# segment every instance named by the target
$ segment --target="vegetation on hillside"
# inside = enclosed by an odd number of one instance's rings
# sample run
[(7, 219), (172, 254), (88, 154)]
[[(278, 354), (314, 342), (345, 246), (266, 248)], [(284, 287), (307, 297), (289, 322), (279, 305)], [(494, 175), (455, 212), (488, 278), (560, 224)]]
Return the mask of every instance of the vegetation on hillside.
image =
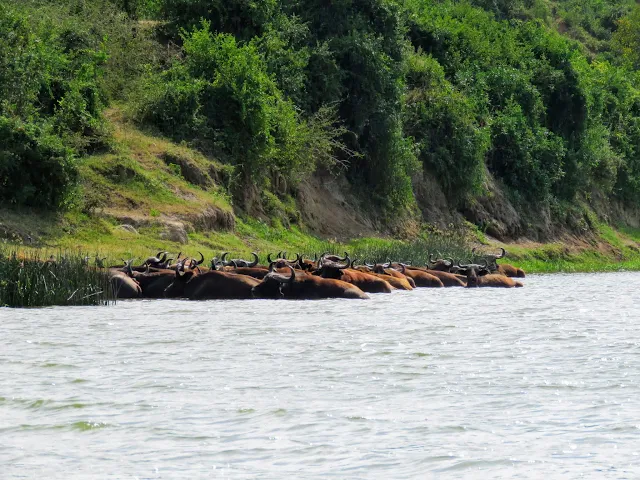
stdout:
[(31, 0), (18, 2), (0, 0), (0, 138), (0, 200), (4, 203), (57, 209), (77, 203), (78, 158), (96, 153), (107, 161), (117, 154), (103, 109), (117, 102), (139, 126), (195, 148), (233, 168), (228, 187), (237, 198), (248, 183), (281, 196), (317, 169), (341, 171), (390, 218), (415, 214), (414, 183), (420, 170), (435, 178), (452, 205), (461, 207), (486, 190), (487, 171), (504, 186), (512, 203), (521, 210), (575, 203), (596, 193), (630, 206), (640, 201), (640, 7), (631, 0), (429, 0), (346, 0), (328, 3), (315, 0)]

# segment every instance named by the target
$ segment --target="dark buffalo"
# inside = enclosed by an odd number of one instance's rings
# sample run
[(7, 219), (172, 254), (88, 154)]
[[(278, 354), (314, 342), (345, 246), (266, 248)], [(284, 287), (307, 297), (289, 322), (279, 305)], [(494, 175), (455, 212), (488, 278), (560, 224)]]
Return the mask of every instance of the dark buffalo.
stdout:
[(252, 288), (261, 283), (259, 280), (249, 276), (215, 270), (211, 270), (201, 273), (197, 269), (183, 272), (176, 268), (173, 282), (166, 288), (164, 293), (166, 297), (172, 298), (183, 297), (192, 300), (223, 299), (247, 299), (252, 298)]
[(451, 272), (451, 267), (452, 269), (454, 263), (452, 259), (439, 259), (433, 260), (433, 254), (430, 254), (429, 257), (428, 270), (442, 271), (447, 272)]
[(318, 258), (316, 253), (315, 256), (314, 260), (306, 259), (301, 255), (299, 256), (298, 263), (298, 268), (301, 270), (308, 272), (312, 272), (316, 270), (316, 269)]
[[(511, 277), (525, 278), (525, 273), (523, 269), (514, 266), (509, 264), (498, 264), (497, 261), (505, 257), (507, 254), (506, 250), (500, 247), (501, 253), (496, 255), (494, 254), (485, 254), (483, 257), (488, 263), (489, 268), (491, 273), (498, 273), (506, 276)], [(475, 254), (476, 248), (474, 247), (471, 252)]]
[(229, 252), (225, 252), (221, 255), (220, 262), (224, 266), (247, 267), (256, 267), (259, 262), (259, 258), (257, 253), (253, 252), (250, 254), (254, 257), (253, 261), (242, 259), (234, 259), (227, 261), (226, 258)]
[(174, 281), (175, 275), (175, 271), (166, 269), (150, 272), (133, 272), (131, 275), (140, 285), (142, 289), (142, 297), (155, 299), (164, 298), (165, 289)]

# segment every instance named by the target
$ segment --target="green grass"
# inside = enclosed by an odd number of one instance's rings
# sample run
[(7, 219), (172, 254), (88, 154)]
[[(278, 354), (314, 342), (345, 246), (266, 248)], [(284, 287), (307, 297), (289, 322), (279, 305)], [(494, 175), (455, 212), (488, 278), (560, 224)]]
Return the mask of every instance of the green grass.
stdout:
[(84, 254), (60, 251), (55, 255), (45, 257), (39, 256), (43, 251), (30, 249), (22, 251), (6, 246), (0, 246), (0, 307), (40, 307), (56, 305), (103, 305), (116, 302), (106, 271), (85, 266), (83, 262)]
[(540, 247), (530, 249), (514, 247), (507, 247), (511, 255), (501, 262), (505, 263), (512, 263), (522, 268), (528, 273), (551, 273), (564, 272), (568, 273), (587, 272), (601, 272), (631, 270), (640, 270), (640, 253), (620, 243), (620, 239), (616, 234), (615, 238), (610, 236), (616, 231), (605, 230), (605, 236), (615, 241), (610, 246), (610, 250), (607, 254), (595, 248), (579, 250), (573, 250), (562, 244), (558, 243), (547, 244)]

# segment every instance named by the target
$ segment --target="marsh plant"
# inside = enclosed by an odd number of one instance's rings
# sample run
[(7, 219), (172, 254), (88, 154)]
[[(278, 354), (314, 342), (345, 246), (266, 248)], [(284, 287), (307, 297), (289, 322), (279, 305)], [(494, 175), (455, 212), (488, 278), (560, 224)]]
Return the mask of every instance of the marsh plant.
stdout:
[(88, 265), (86, 257), (79, 253), (59, 252), (53, 256), (41, 250), (31, 250), (27, 253), (8, 246), (0, 246), (0, 307), (40, 307), (58, 305), (107, 305), (116, 301), (115, 300), (106, 269), (101, 269)]
[[(403, 241), (374, 238), (366, 238), (353, 241), (346, 245), (330, 242), (326, 242), (320, 245), (321, 253), (343, 254), (346, 250), (352, 260), (354, 259), (359, 263), (365, 263), (386, 262), (390, 260), (408, 263), (408, 264), (424, 266), (429, 260), (430, 255), (441, 258), (452, 258), (456, 260), (467, 259), (472, 257), (466, 232), (453, 229), (443, 231), (433, 229), (410, 241)], [(315, 255), (311, 253), (311, 258)]]

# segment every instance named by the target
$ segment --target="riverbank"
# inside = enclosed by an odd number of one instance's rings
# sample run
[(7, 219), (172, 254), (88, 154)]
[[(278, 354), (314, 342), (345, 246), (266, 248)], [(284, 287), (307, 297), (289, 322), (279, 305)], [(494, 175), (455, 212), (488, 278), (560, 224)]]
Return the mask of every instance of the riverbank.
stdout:
[(92, 263), (95, 257), (106, 258), (105, 263), (120, 264), (122, 259), (136, 259), (140, 261), (159, 250), (190, 255), (202, 252), (207, 261), (227, 250), (235, 256), (247, 256), (255, 250), (263, 262), (269, 252), (286, 251), (291, 255), (299, 253), (312, 257), (323, 252), (340, 253), (347, 251), (351, 257), (370, 262), (402, 259), (415, 264), (424, 264), (431, 253), (464, 261), (472, 257), (471, 251), (474, 247), (482, 253), (498, 253), (500, 248), (507, 249), (507, 257), (501, 262), (516, 264), (528, 273), (599, 272), (630, 270), (640, 270), (640, 230), (602, 228), (600, 234), (582, 238), (570, 237), (551, 243), (518, 242), (512, 243), (499, 242), (468, 230), (426, 230), (410, 241), (378, 237), (357, 238), (346, 241), (322, 238), (305, 232), (296, 227), (271, 227), (261, 221), (239, 221), (235, 232), (210, 232), (206, 234), (188, 234), (189, 244), (181, 244), (151, 233), (136, 233), (99, 223), (89, 222), (76, 230), (60, 236), (42, 239), (40, 245), (36, 246), (16, 241), (5, 244), (4, 252), (17, 252), (20, 256), (43, 258), (62, 255), (90, 256)]
[[(0, 208), (0, 240), (27, 256), (44, 258), (66, 252), (74, 255), (107, 258), (107, 263), (120, 264), (123, 258), (141, 260), (161, 250), (192, 255), (202, 251), (207, 261), (225, 251), (244, 256), (255, 250), (265, 259), (267, 253), (283, 250), (311, 255), (323, 252), (348, 253), (365, 261), (384, 261), (389, 257), (423, 264), (432, 253), (464, 260), (470, 259), (473, 246), (486, 253), (505, 247), (509, 254), (503, 262), (515, 263), (529, 273), (640, 270), (640, 230), (621, 226), (614, 228), (598, 221), (594, 213), (580, 235), (567, 231), (552, 242), (543, 243), (522, 239), (502, 243), (482, 232), (454, 212), (434, 223), (419, 225), (410, 222), (392, 231), (387, 223), (378, 221), (378, 213), (362, 203), (362, 197), (340, 176), (318, 176), (297, 186), (293, 191), (285, 186), (279, 196), (247, 186), (242, 209), (235, 204), (231, 193), (234, 181), (232, 168), (194, 150), (140, 129), (126, 119), (122, 109), (112, 108), (106, 116), (113, 137), (109, 152), (95, 154), (79, 160), (80, 183), (65, 213), (45, 213), (33, 210)], [(424, 218), (439, 216), (432, 213)]]
[(543, 244), (521, 243), (517, 244), (500, 244), (483, 237), (483, 244), (479, 243), (479, 236), (463, 230), (425, 231), (417, 238), (407, 241), (384, 238), (362, 238), (344, 242), (316, 237), (295, 228), (289, 229), (269, 227), (258, 222), (239, 222), (237, 232), (202, 236), (194, 235), (188, 245), (180, 245), (162, 238), (125, 232), (130, 238), (103, 234), (94, 236), (91, 244), (87, 239), (92, 238), (89, 231), (83, 230), (38, 246), (13, 243), (0, 244), (0, 305), (21, 307), (57, 305), (100, 305), (115, 301), (104, 266), (122, 265), (124, 261), (132, 259), (138, 265), (158, 251), (167, 251), (173, 259), (181, 252), (183, 256), (196, 256), (196, 252), (202, 252), (207, 264), (224, 251), (230, 251), (232, 258), (250, 258), (249, 252), (256, 251), (262, 264), (267, 264), (267, 254), (285, 250), (292, 259), (297, 252), (311, 259), (324, 252), (338, 253), (347, 252), (351, 258), (363, 262), (405, 261), (417, 265), (425, 265), (431, 254), (464, 262), (470, 259), (477, 261), (482, 257), (472, 255), (472, 248), (476, 248), (476, 255), (498, 252), (498, 248), (506, 248), (507, 258), (499, 262), (514, 264), (529, 274), (567, 272), (597, 272), (631, 270), (640, 270), (640, 256), (636, 231), (618, 231), (608, 228), (601, 228), (601, 235), (589, 240), (573, 238), (562, 242)]

